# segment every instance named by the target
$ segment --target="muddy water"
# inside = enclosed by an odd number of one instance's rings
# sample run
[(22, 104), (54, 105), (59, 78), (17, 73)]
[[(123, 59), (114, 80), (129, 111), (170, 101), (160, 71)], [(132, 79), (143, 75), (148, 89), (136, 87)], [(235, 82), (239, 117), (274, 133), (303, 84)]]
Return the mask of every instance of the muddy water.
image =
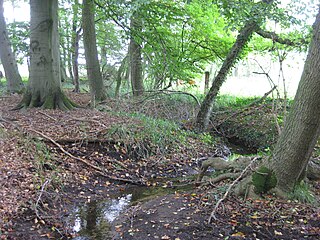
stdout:
[(129, 207), (139, 202), (149, 200), (155, 197), (175, 192), (176, 191), (184, 191), (192, 188), (192, 186), (177, 189), (158, 187), (141, 187), (133, 186), (128, 188), (120, 195), (111, 197), (101, 201), (90, 201), (80, 206), (76, 206), (72, 211), (67, 221), (70, 229), (76, 237), (72, 238), (78, 240), (93, 240), (112, 239), (111, 230), (113, 222), (120, 214), (124, 214)]

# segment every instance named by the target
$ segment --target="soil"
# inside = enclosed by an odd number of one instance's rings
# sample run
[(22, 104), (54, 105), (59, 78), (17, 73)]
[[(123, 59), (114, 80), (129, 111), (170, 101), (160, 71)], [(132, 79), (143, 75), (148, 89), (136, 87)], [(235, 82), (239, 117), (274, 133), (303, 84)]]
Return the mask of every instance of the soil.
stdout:
[[(208, 219), (216, 204), (222, 197), (230, 181), (221, 182), (212, 186), (200, 187), (193, 186), (192, 181), (199, 168), (199, 160), (212, 155), (215, 151), (215, 147), (206, 145), (196, 139), (189, 139), (187, 143), (174, 151), (145, 158), (135, 159), (121, 143), (114, 139), (106, 139), (102, 133), (114, 126), (132, 125), (140, 127), (141, 123), (138, 119), (114, 115), (108, 112), (82, 108), (67, 112), (52, 110), (30, 109), (26, 111), (9, 111), (20, 101), (20, 96), (13, 95), (0, 98), (0, 172), (1, 176), (0, 223), (0, 239), (77, 239), (77, 235), (67, 223), (67, 217), (73, 207), (93, 201), (112, 198), (126, 192), (128, 188), (151, 187), (170, 189), (169, 193), (156, 194), (150, 198), (139, 201), (127, 209), (111, 224), (111, 236), (103, 236), (94, 239), (273, 239), (320, 239), (320, 206), (293, 201), (279, 200), (270, 195), (258, 200), (249, 199), (245, 200), (230, 195), (219, 207), (212, 222), (208, 224)], [(70, 94), (71, 99), (85, 107), (91, 98), (86, 94)], [(315, 197), (319, 199), (320, 182), (313, 182)], [(189, 185), (188, 190), (182, 191), (175, 185)], [(112, 100), (105, 109), (112, 109)]]

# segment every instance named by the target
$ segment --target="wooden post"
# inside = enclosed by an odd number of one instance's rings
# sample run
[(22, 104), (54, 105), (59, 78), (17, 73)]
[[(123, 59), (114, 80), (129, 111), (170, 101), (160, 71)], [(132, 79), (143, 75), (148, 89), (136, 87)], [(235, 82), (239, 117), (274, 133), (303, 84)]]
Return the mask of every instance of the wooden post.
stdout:
[(211, 72), (207, 71), (205, 73), (205, 84), (204, 93), (206, 93), (209, 88), (209, 79), (210, 73)]

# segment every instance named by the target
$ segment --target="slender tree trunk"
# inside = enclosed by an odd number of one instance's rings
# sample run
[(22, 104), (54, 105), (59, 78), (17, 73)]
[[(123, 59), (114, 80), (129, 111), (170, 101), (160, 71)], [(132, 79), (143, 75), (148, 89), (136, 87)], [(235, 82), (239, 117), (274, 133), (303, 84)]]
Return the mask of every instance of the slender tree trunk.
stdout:
[(80, 88), (79, 69), (78, 59), (79, 55), (79, 43), (81, 38), (81, 34), (82, 28), (78, 26), (79, 24), (79, 1), (75, 0), (72, 8), (73, 8), (72, 30), (71, 48), (72, 48), (71, 54), (72, 70), (71, 72), (73, 73), (72, 76), (74, 87), (74, 92), (80, 92)]
[(8, 37), (6, 26), (6, 23), (4, 17), (3, 0), (0, 0), (0, 56), (3, 67), (4, 67), (5, 75), (7, 82), (7, 91), (13, 93), (17, 92), (21, 92), (24, 88), (24, 85), (21, 77), (18, 70), (18, 66), (13, 52), (11, 47), (11, 43)]
[(204, 93), (208, 93), (207, 92), (209, 88), (209, 83), (210, 73), (211, 72), (207, 71), (205, 73), (205, 82)]
[(127, 61), (128, 57), (126, 56), (122, 61), (120, 66), (118, 70), (117, 77), (115, 93), (115, 97), (118, 98), (119, 98), (121, 83), (122, 83), (123, 73), (124, 73), (126, 69)]
[(254, 21), (248, 21), (237, 37), (236, 41), (229, 52), (220, 69), (218, 73), (214, 79), (211, 87), (203, 102), (202, 102), (200, 110), (197, 116), (197, 127), (203, 130), (207, 128), (211, 114), (214, 101), (231, 68), (232, 68), (236, 61), (239, 57), (241, 52), (247, 43), (254, 32), (259, 28), (258, 24)]
[(83, 30), (79, 29), (77, 30), (76, 26), (74, 26), (72, 36), (72, 62), (73, 76), (74, 92), (80, 92), (80, 88), (79, 71), (79, 65), (78, 61), (79, 55), (79, 42), (81, 37), (80, 32)]
[(61, 89), (60, 68), (59, 36), (58, 33), (58, 0), (30, 0), (30, 8), (31, 16), (30, 27), (31, 31), (30, 36), (30, 71), (28, 88), (21, 103), (15, 108), (32, 107), (53, 108), (57, 108), (65, 110), (75, 107), (75, 104), (70, 101), (64, 94)]
[[(213, 104), (216, 97), (218, 93), (228, 74), (235, 63), (238, 59), (243, 49), (249, 41), (254, 32), (258, 30), (260, 23), (264, 21), (264, 17), (260, 14), (262, 13), (264, 8), (267, 12), (267, 7), (261, 7), (258, 12), (258, 8), (254, 8), (251, 13), (257, 19), (248, 20), (240, 31), (234, 44), (229, 52), (218, 73), (213, 81), (212, 85), (201, 106), (196, 120), (197, 126), (200, 130), (204, 130), (207, 128), (212, 111)], [(262, 4), (265, 6), (272, 4), (274, 0), (262, 0)], [(256, 17), (259, 16), (259, 18)]]
[(72, 48), (73, 48), (72, 55), (72, 62), (73, 76), (74, 92), (80, 92), (80, 87), (79, 70), (79, 65), (78, 61), (79, 55), (79, 43), (81, 36), (80, 34), (81, 30), (82, 29), (76, 30), (78, 29), (74, 29), (73, 35)]
[(92, 102), (94, 106), (95, 101), (100, 101), (105, 99), (106, 97), (105, 89), (103, 83), (98, 56), (97, 46), (96, 39), (96, 35), (94, 17), (94, 9), (95, 5), (93, 0), (83, 0), (83, 10), (82, 14), (83, 36), (84, 45), (87, 70), (88, 80), (89, 78), (90, 89), (92, 97)]
[(310, 46), (304, 69), (295, 98), (293, 106), (286, 121), (285, 122), (283, 131), (275, 147), (270, 164), (276, 175), (278, 182), (277, 186), (284, 192), (288, 192), (292, 190), (296, 183), (303, 179), (307, 164), (310, 158), (317, 140), (319, 139), (320, 133), (320, 51), (320, 9), (313, 27), (313, 37)]
[[(141, 47), (136, 41), (132, 33), (130, 40), (129, 52), (130, 58), (130, 76), (133, 94), (134, 96), (138, 96), (143, 95), (144, 91), (144, 88), (142, 72), (142, 64)], [(137, 13), (136, 13), (131, 17), (131, 21), (130, 26), (132, 31), (134, 31), (138, 32), (142, 30), (142, 24)]]

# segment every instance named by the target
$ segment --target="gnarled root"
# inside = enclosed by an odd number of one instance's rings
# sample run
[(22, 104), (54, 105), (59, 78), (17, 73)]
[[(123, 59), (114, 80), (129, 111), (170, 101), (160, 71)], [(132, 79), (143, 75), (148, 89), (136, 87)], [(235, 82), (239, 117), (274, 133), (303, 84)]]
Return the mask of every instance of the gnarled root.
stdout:
[(23, 108), (27, 108), (40, 107), (44, 109), (53, 109), (70, 110), (79, 106), (73, 102), (60, 90), (55, 91), (51, 93), (46, 96), (41, 96), (41, 92), (32, 92), (29, 90), (27, 91), (26, 91), (22, 100), (21, 101), (13, 110), (18, 110)]

